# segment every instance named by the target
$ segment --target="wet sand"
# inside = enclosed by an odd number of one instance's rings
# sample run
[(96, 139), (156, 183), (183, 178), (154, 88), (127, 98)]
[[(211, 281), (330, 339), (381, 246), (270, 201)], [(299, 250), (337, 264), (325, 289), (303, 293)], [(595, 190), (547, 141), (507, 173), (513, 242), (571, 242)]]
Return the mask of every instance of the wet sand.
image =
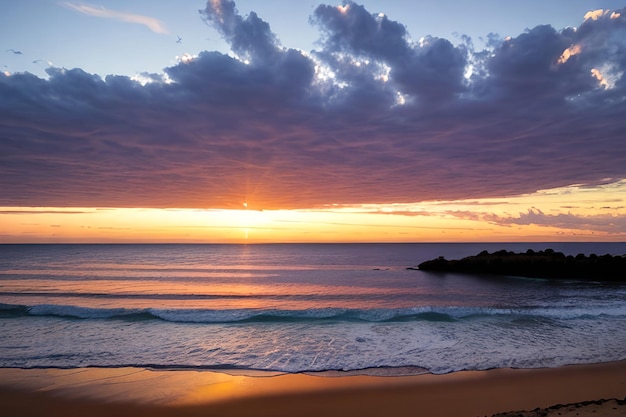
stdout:
[(623, 401), (585, 402), (613, 398), (623, 400), (626, 395), (626, 361), (612, 363), (529, 370), (510, 369), (458, 372), (446, 375), (382, 376), (326, 376), (297, 374), (279, 375), (260, 373), (256, 376), (229, 375), (221, 372), (181, 370), (153, 370), (137, 368), (30, 369), (0, 369), (0, 406), (6, 416), (145, 416), (158, 417), (181, 416), (352, 416), (488, 416), (509, 411), (530, 410), (568, 404), (541, 413), (537, 411), (521, 414), (526, 417), (541, 415), (579, 415), (626, 416), (626, 406)]

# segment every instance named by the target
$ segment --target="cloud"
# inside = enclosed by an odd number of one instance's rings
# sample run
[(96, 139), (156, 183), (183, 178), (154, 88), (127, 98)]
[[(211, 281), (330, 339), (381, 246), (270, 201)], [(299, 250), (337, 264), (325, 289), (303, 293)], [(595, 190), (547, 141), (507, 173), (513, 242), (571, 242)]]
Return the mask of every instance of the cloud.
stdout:
[(585, 21), (589, 19), (593, 20), (597, 20), (603, 16), (607, 15), (609, 12), (609, 10), (597, 9), (598, 10), (588, 11), (584, 16)]
[(533, 207), (524, 212), (520, 212), (517, 216), (513, 215), (500, 215), (492, 213), (458, 210), (454, 210), (446, 211), (445, 214), (452, 217), (466, 220), (486, 222), (496, 225), (503, 226), (521, 225), (523, 226), (534, 225), (546, 227), (613, 234), (623, 234), (626, 229), (626, 215), (601, 214), (597, 215), (578, 215), (570, 213), (548, 214), (537, 208)]
[(251, 58), (265, 61), (270, 60), (277, 55), (278, 51), (277, 39), (275, 34), (271, 30), (269, 24), (258, 17), (256, 13), (252, 12), (245, 18), (239, 15), (235, 5), (234, 1), (224, 0), (212, 0), (207, 2), (205, 10), (200, 10), (200, 14), (207, 24), (214, 26), (231, 46), (234, 52), (245, 58)]
[[(373, 228), (378, 228), (391, 229), (395, 228), (408, 229), (418, 229), (441, 230), (441, 227), (435, 226), (427, 226), (409, 225), (405, 224), (401, 225), (387, 224), (374, 224), (368, 223), (366, 226), (361, 223), (337, 222), (330, 222), (300, 221), (280, 220), (279, 223), (296, 224), (301, 223), (309, 225), (330, 226), (337, 226), (341, 227), (346, 226), (351, 226)], [(480, 228), (466, 227), (446, 227), (446, 230), (485, 230)], [(379, 214), (389, 214), (391, 213), (381, 213)], [(290, 226), (288, 230), (293, 230)]]
[[(311, 21), (322, 29), (324, 52), (317, 55), (331, 65), (337, 65), (338, 57), (347, 55), (353, 58), (359, 58), (376, 62), (375, 68), (386, 65), (391, 69), (391, 75), (400, 90), (432, 103), (449, 97), (464, 90), (463, 74), (466, 63), (466, 52), (464, 47), (456, 47), (444, 39), (430, 37), (423, 39), (416, 45), (410, 42), (406, 29), (402, 24), (392, 21), (382, 13), (369, 13), (364, 7), (352, 2), (345, 2), (344, 6), (334, 7), (322, 5), (316, 9)], [(344, 69), (341, 73), (347, 82), (351, 81), (350, 76), (352, 72)]]
[(77, 4), (69, 2), (61, 3), (66, 7), (84, 14), (92, 16), (113, 19), (124, 22), (144, 25), (152, 31), (159, 34), (165, 34), (169, 33), (163, 23), (159, 20), (151, 17), (135, 14), (123, 12), (107, 9), (103, 7), (98, 7), (85, 4)]
[(84, 211), (75, 211), (53, 210), (0, 210), (0, 214), (6, 214), (21, 215), (26, 214), (30, 215), (35, 214), (84, 214), (90, 212)]
[[(469, 38), (459, 44), (440, 38), (412, 39), (402, 24), (377, 11), (370, 12), (356, 3), (346, 1), (342, 7), (319, 6), (310, 21), (320, 29), (319, 49), (309, 52), (283, 47), (269, 24), (254, 12), (242, 17), (231, 0), (210, 0), (199, 14), (229, 42), (233, 54), (203, 51), (163, 70), (163, 74), (143, 74), (141, 79), (110, 75), (104, 78), (76, 69), (47, 68), (47, 80), (25, 72), (0, 77), (0, 206), (240, 208), (244, 200), (252, 208), (310, 208), (333, 204), (397, 203), (503, 198), (573, 184), (597, 185), (626, 178), (626, 143), (623, 139), (626, 109), (626, 17), (624, 9), (583, 21), (577, 30), (538, 26), (505, 41), (493, 35), (486, 50), (475, 50)], [(591, 70), (597, 69), (607, 84), (602, 86)]]
[(623, 233), (626, 228), (626, 216), (610, 215), (595, 215), (587, 216), (575, 215), (570, 213), (553, 215), (545, 214), (540, 209), (532, 208), (524, 213), (519, 213), (519, 217), (505, 217), (493, 215), (484, 216), (484, 219), (496, 224), (505, 225), (535, 225), (560, 228), (561, 229), (569, 229), (611, 233)]

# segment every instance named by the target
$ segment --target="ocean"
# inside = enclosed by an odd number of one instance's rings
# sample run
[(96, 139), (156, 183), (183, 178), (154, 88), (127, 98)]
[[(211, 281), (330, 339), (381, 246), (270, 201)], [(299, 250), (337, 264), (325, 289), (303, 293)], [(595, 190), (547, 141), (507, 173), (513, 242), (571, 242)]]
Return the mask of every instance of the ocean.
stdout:
[(394, 375), (410, 373), (444, 373), (505, 367), (532, 368), (626, 360), (626, 284), (433, 273), (406, 269), (441, 255), (451, 259), (503, 249), (517, 251), (553, 249), (567, 254), (626, 254), (626, 243), (461, 243), (457, 244), (318, 244), (204, 245), (0, 245), (0, 367), (31, 368), (123, 367), (127, 366), (166, 369), (210, 369), (252, 374), (261, 370), (281, 373), (336, 372)]

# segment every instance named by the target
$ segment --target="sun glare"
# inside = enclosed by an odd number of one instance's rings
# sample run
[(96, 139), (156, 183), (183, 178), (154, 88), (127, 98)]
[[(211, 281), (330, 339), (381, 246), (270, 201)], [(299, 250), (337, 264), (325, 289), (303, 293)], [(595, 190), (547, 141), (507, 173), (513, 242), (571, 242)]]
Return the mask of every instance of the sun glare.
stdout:
[(240, 210), (236, 212), (237, 219), (241, 227), (248, 228), (259, 227), (268, 222), (269, 220), (263, 211), (257, 210), (252, 210), (247, 209), (243, 210)]

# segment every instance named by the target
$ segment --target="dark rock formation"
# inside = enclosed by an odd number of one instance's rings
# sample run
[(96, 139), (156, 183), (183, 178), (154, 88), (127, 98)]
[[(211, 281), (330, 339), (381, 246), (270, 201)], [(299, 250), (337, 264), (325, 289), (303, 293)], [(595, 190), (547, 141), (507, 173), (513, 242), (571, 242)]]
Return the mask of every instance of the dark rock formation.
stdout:
[(516, 253), (503, 250), (491, 253), (484, 251), (477, 255), (468, 257), (458, 260), (447, 260), (443, 257), (423, 262), (416, 268), (408, 268), (429, 271), (492, 274), (540, 278), (588, 280), (597, 281), (626, 282), (626, 256), (598, 255), (592, 254), (588, 256), (581, 254), (574, 256), (568, 256), (550, 249), (536, 252), (530, 249), (524, 253)]

